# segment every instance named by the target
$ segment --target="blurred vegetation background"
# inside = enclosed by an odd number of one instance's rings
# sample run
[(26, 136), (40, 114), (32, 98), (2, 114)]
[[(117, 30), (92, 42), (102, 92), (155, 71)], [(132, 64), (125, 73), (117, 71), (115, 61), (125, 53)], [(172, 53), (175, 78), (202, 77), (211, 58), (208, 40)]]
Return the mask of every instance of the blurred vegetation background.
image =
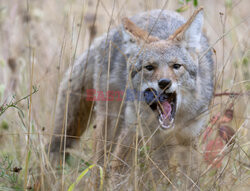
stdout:
[[(110, 23), (112, 28), (120, 25), (122, 17), (134, 15), (139, 12), (155, 9), (165, 9), (176, 10), (186, 18), (191, 15), (197, 6), (204, 6), (205, 23), (204, 30), (208, 37), (213, 49), (215, 64), (215, 91), (216, 95), (213, 101), (210, 114), (211, 120), (208, 124), (208, 128), (200, 138), (199, 151), (204, 157), (203, 167), (205, 173), (201, 181), (201, 190), (250, 190), (250, 152), (249, 147), (250, 133), (249, 128), (250, 110), (249, 106), (250, 90), (250, 66), (249, 33), (250, 15), (249, 10), (250, 0), (173, 0), (169, 1), (161, 0), (48, 0), (0, 0), (0, 190), (56, 190), (55, 185), (63, 183), (67, 189), (75, 181), (79, 174), (91, 165), (91, 131), (81, 138), (81, 146), (71, 151), (72, 156), (67, 162), (62, 176), (61, 169), (53, 169), (48, 161), (48, 156), (45, 150), (45, 146), (49, 141), (54, 120), (57, 91), (61, 79), (65, 71), (83, 51), (87, 49), (91, 41), (96, 37), (108, 31)], [(82, 178), (81, 183), (87, 191), (91, 186), (89, 172)], [(204, 152), (214, 150), (215, 147), (218, 151), (212, 156)], [(214, 164), (215, 157), (222, 152), (223, 156)], [(233, 143), (228, 140), (232, 137)]]

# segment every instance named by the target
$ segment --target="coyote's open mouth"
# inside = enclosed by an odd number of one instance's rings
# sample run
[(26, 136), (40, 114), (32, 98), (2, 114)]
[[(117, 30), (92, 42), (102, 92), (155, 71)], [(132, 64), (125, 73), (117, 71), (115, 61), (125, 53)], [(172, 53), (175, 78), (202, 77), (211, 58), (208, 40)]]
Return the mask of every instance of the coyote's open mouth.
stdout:
[(176, 106), (176, 101), (177, 99), (176, 92), (170, 93), (162, 93), (159, 95), (157, 95), (157, 93), (153, 88), (152, 90), (151, 88), (144, 91), (144, 95), (146, 103), (148, 103), (151, 108), (153, 111), (157, 110), (159, 114), (158, 117), (159, 122), (163, 130), (164, 129), (168, 129), (172, 127), (173, 127), (174, 122), (175, 118)]
[(174, 119), (175, 119), (176, 105), (176, 94), (175, 92), (173, 93), (169, 93), (165, 94), (165, 93), (160, 95), (158, 104), (157, 105), (157, 109), (159, 113), (159, 121), (163, 129), (167, 129), (173, 127)]

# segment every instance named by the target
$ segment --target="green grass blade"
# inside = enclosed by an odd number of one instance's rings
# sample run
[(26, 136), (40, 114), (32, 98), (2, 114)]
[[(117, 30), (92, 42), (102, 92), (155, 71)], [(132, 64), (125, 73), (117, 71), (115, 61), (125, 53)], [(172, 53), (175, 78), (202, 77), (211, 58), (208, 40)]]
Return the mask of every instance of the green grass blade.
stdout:
[(103, 190), (103, 177), (104, 179), (103, 174), (103, 170), (101, 166), (99, 166), (100, 172), (100, 186), (99, 190)]
[(175, 10), (178, 12), (186, 12), (184, 11), (188, 10), (189, 6), (187, 5), (181, 7)]
[(193, 3), (196, 8), (198, 5), (198, 0), (194, 0)]
[(94, 164), (92, 165), (91, 165), (87, 168), (77, 177), (76, 181), (72, 184), (71, 185), (68, 190), (69, 191), (73, 191), (73, 190), (75, 187), (80, 181), (87, 173), (89, 170), (95, 166), (97, 165)]

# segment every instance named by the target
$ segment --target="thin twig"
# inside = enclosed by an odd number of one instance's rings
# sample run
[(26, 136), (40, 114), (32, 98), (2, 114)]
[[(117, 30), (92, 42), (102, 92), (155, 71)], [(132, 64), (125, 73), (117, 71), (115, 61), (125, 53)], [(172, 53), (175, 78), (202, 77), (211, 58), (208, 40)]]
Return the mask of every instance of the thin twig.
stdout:
[(250, 92), (241, 93), (235, 92), (223, 92), (221, 93), (215, 93), (214, 95), (215, 97), (226, 96), (234, 97), (235, 96), (250, 95)]

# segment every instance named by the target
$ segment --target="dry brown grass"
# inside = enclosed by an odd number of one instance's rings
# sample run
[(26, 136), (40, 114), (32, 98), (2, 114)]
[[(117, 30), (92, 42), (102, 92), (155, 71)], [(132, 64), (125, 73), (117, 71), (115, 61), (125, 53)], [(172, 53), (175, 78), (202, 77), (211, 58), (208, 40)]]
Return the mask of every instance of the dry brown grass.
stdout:
[[(67, 67), (73, 63), (74, 59), (87, 49), (90, 41), (95, 36), (99, 36), (108, 30), (110, 22), (112, 27), (119, 25), (122, 17), (134, 15), (139, 12), (157, 8), (162, 9), (166, 1), (156, 0), (140, 0), (136, 1), (126, 0), (115, 1), (111, 0), (101, 0), (96, 9), (97, 1), (69, 0), (52, 1), (48, 0), (29, 0), (25, 1), (16, 0), (0, 1), (0, 107), (12, 100), (15, 94), (14, 100), (18, 100), (31, 93), (33, 85), (38, 87), (39, 91), (16, 105), (19, 109), (11, 107), (0, 116), (0, 190), (22, 190), (26, 187), (32, 190), (55, 190), (55, 185), (59, 185), (63, 182), (66, 188), (75, 181), (78, 175), (92, 163), (91, 152), (91, 131), (87, 132), (81, 139), (80, 147), (71, 151), (72, 156), (64, 166), (63, 177), (60, 169), (54, 169), (50, 166), (45, 148), (53, 127), (57, 90), (63, 74)], [(219, 95), (214, 98), (210, 116), (223, 115), (224, 111), (230, 107), (234, 114), (232, 119), (222, 123), (231, 127), (236, 132), (234, 136), (235, 143), (231, 146), (223, 144), (225, 156), (219, 166), (212, 165), (203, 160), (201, 167), (202, 173), (200, 180), (200, 190), (250, 190), (250, 132), (249, 128), (250, 68), (249, 32), (250, 16), (249, 12), (250, 2), (246, 0), (215, 0), (205, 1), (198, 0), (199, 4), (205, 8), (205, 28), (211, 44), (213, 45), (216, 65), (215, 69), (216, 93), (227, 92), (240, 93), (234, 96)], [(183, 6), (177, 1), (169, 1), (164, 9), (175, 10)], [(87, 190), (91, 189), (90, 175), (85, 175), (80, 183)], [(207, 143), (201, 136), (198, 150), (203, 155)], [(189, 2), (189, 8), (182, 13), (186, 18), (194, 11), (193, 3)], [(91, 23), (97, 11), (96, 28), (92, 27)], [(214, 130), (209, 139), (214, 141), (218, 133)], [(219, 123), (209, 124), (215, 130)], [(110, 17), (113, 8), (113, 18)], [(17, 172), (12, 172), (20, 168)]]

